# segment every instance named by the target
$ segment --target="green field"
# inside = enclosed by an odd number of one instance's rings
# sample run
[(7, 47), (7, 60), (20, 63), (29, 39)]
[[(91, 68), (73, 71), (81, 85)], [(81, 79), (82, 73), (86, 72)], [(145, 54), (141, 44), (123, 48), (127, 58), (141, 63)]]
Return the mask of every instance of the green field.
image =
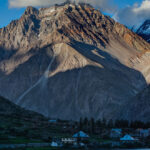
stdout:
[[(60, 148), (53, 148), (53, 147), (40, 147), (40, 148), (20, 148), (20, 149), (19, 148), (14, 150), (60, 150)], [(74, 149), (74, 148), (61, 148), (61, 150), (84, 150), (82, 148)], [(4, 150), (11, 150), (11, 149), (4, 149)], [(13, 150), (13, 149), (12, 149)]]
[(24, 118), (19, 116), (0, 115), (0, 143), (3, 144), (18, 144), (35, 143), (39, 143), (48, 142), (49, 137), (61, 138), (62, 137), (69, 137), (73, 135), (68, 133), (63, 132), (62, 126), (58, 124), (58, 125), (49, 124), (48, 121), (49, 120), (43, 120), (42, 118), (38, 118), (38, 120), (34, 120), (29, 118), (31, 116)]
[[(40, 147), (40, 148), (19, 148), (14, 150), (58, 150), (58, 148), (52, 148), (52, 147)], [(11, 150), (11, 149), (4, 149), (4, 150)], [(13, 149), (12, 150), (13, 150)]]

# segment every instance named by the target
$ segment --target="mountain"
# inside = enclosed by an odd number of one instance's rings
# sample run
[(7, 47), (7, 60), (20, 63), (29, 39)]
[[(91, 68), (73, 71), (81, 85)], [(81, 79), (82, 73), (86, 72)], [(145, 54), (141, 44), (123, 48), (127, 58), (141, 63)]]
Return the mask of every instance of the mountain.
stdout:
[(148, 42), (150, 42), (150, 20), (146, 20), (139, 28), (137, 31), (138, 36), (139, 35)]
[[(149, 56), (150, 50), (150, 44), (124, 26), (116, 22), (108, 16), (104, 16), (100, 11), (95, 9), (91, 6), (86, 4), (65, 4), (63, 5), (58, 5), (48, 8), (42, 8), (38, 10), (32, 7), (28, 7), (25, 12), (19, 20), (12, 21), (7, 27), (0, 29), (0, 95), (12, 100), (15, 103), (27, 109), (38, 112), (48, 117), (64, 119), (72, 119), (77, 120), (81, 117), (93, 117), (96, 119), (104, 118), (111, 119), (122, 119), (121, 110), (128, 110), (129, 106), (125, 104), (132, 99), (150, 83), (150, 78), (149, 74), (150, 70)], [(142, 112), (138, 111), (140, 118), (142, 121)]]

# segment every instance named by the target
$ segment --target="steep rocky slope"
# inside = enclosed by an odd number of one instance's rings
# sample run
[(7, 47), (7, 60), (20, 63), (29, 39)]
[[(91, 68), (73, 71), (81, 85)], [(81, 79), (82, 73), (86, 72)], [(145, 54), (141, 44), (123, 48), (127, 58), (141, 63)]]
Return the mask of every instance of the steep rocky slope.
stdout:
[(79, 5), (69, 4), (57, 6), (49, 8), (43, 8), (38, 10), (32, 7), (28, 7), (22, 17), (18, 20), (11, 22), (7, 27), (0, 29), (0, 45), (1, 49), (0, 66), (0, 94), (10, 99), (17, 104), (28, 109), (36, 111), (50, 117), (54, 117), (64, 119), (78, 119), (81, 117), (94, 117), (98, 119), (104, 117), (108, 119), (112, 118), (114, 119), (123, 117), (120, 114), (121, 110), (127, 110), (128, 106), (124, 107), (124, 104), (145, 88), (150, 81), (149, 71), (150, 71), (149, 55), (150, 49), (150, 45), (140, 37), (122, 25), (116, 22), (112, 19), (102, 14), (97, 10), (88, 5), (83, 4)]

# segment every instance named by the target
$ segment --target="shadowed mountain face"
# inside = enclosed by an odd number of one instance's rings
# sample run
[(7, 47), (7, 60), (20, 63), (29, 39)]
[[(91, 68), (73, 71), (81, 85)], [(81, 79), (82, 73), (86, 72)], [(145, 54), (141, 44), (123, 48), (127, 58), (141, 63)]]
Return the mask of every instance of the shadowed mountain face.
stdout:
[[(126, 105), (130, 106), (127, 108), (129, 108), (126, 112), (126, 117), (123, 112), (123, 111), (121, 112), (124, 118), (126, 118), (130, 120), (139, 120), (140, 117), (141, 119), (141, 120), (145, 122), (149, 120), (150, 118), (149, 114), (150, 102), (150, 86), (148, 86), (133, 98), (132, 97), (132, 101), (127, 101), (125, 105), (126, 107)], [(139, 113), (140, 112), (142, 113)]]
[(146, 20), (139, 28), (137, 31), (138, 36), (139, 35), (148, 42), (150, 43), (150, 20)]
[[(66, 119), (73, 119), (77, 120), (81, 117), (93, 117), (97, 119), (102, 118), (112, 119), (127, 118), (121, 114), (122, 110), (127, 111), (129, 107), (127, 103), (146, 87), (150, 80), (149, 72), (150, 70), (150, 64), (148, 60), (150, 56), (150, 45), (140, 37), (129, 30), (120, 24), (108, 17), (103, 15), (97, 10), (88, 5), (81, 5), (65, 4), (67, 5), (57, 6), (49, 8), (43, 8), (39, 10), (31, 7), (28, 7), (22, 17), (18, 20), (11, 23), (6, 27), (0, 30), (0, 53), (2, 54), (0, 60), (0, 95), (7, 97), (17, 104), (28, 109), (41, 113), (48, 117)], [(137, 114), (141, 115), (141, 109)]]

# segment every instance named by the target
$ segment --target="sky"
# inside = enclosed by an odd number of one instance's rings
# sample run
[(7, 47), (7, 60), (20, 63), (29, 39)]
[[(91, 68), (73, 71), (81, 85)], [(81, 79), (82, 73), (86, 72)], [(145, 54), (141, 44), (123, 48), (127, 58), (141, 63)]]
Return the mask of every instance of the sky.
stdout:
[[(70, 0), (73, 1), (88, 2), (96, 8), (98, 9), (105, 14), (109, 15), (117, 21), (129, 27), (136, 26), (138, 26), (143, 23), (146, 19), (150, 19), (150, 0)], [(19, 19), (25, 10), (25, 8), (28, 6), (41, 7), (46, 7), (54, 4), (55, 3), (61, 3), (65, 1), (66, 0), (0, 0), (0, 28), (5, 26), (9, 24), (12, 20)]]

